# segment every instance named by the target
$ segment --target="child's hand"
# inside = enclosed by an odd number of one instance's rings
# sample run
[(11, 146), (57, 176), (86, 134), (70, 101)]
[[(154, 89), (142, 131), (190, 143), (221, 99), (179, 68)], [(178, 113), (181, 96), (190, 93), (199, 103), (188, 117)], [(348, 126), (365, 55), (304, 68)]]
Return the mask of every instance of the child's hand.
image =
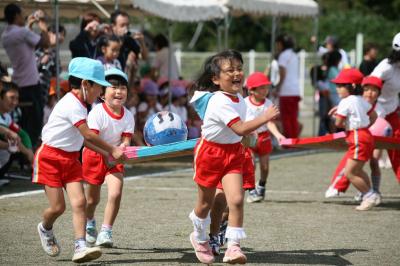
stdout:
[(337, 109), (339, 107), (336, 106), (332, 108), (328, 113), (329, 116), (333, 116), (336, 115)]
[(280, 144), (282, 140), (286, 139), (286, 137), (282, 135), (279, 135), (277, 138), (277, 139)]
[(126, 157), (122, 148), (120, 147), (114, 147), (112, 151), (111, 156), (117, 161), (121, 162), (126, 159)]
[(273, 105), (271, 106), (265, 110), (263, 114), (267, 121), (269, 121), (273, 120), (278, 117), (280, 113), (278, 107), (275, 106), (277, 105)]

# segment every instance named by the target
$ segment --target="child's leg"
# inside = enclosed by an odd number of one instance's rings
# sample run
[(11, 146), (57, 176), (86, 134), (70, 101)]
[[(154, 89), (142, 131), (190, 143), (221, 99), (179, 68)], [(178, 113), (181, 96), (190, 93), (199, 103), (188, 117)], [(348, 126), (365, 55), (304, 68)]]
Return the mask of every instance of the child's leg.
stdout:
[(75, 234), (75, 240), (81, 239), (85, 239), (86, 215), (85, 208), (86, 210), (86, 201), (84, 193), (83, 186), (80, 182), (73, 182), (71, 183), (67, 183), (66, 186), (67, 193), (69, 198), (72, 210), (73, 221), (73, 225)]
[(269, 156), (270, 155), (267, 154), (259, 156), (260, 168), (260, 178), (259, 185), (261, 186), (265, 186), (269, 173)]
[(232, 241), (239, 245), (240, 239), (245, 238), (245, 234), (242, 227), (243, 225), (243, 207), (244, 191), (242, 185), (242, 175), (240, 174), (232, 173), (227, 175), (222, 179), (222, 183), (226, 198), (229, 211), (228, 226), (226, 236), (228, 239), (228, 247), (230, 242)]
[(365, 194), (366, 193), (371, 189), (370, 182), (367, 174), (363, 171), (363, 167), (365, 163), (364, 161), (356, 160), (352, 159), (348, 159), (346, 164), (345, 171), (346, 176), (347, 176), (352, 184), (361, 192)]
[(223, 214), (226, 208), (227, 204), (224, 192), (220, 189), (217, 189), (214, 201), (210, 214), (211, 219), (210, 230), (210, 234), (214, 236), (218, 235)]
[(382, 150), (376, 149), (375, 149), (373, 153), (373, 156), (370, 161), (371, 175), (372, 188), (377, 192), (379, 193), (380, 182), (381, 178), (381, 173), (379, 165), (379, 160), (382, 154)]
[(103, 223), (103, 225), (107, 225), (111, 226), (113, 225), (117, 215), (119, 211), (121, 199), (122, 198), (123, 180), (123, 174), (121, 173), (114, 173), (106, 176), (105, 179), (107, 183), (108, 191), (107, 203), (106, 205)]
[(45, 209), (43, 216), (42, 227), (43, 225), (44, 229), (48, 230), (52, 229), (54, 223), (57, 218), (64, 213), (66, 207), (65, 206), (65, 201), (63, 192), (62, 188), (58, 187), (57, 188), (55, 187), (45, 186), (45, 191), (50, 205), (49, 208)]
[(94, 214), (97, 206), (100, 201), (100, 199), (101, 185), (99, 185), (87, 184), (86, 191), (85, 190), (86, 198), (86, 203), (87, 201), (86, 210), (86, 215), (88, 220), (90, 220), (94, 219)]

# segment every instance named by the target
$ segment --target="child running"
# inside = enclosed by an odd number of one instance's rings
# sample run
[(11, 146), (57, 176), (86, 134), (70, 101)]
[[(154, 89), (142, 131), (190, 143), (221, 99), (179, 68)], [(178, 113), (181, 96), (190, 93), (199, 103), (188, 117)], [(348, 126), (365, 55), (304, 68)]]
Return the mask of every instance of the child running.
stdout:
[(82, 167), (79, 161), (79, 152), (84, 141), (92, 144), (105, 151), (117, 160), (124, 159), (123, 150), (119, 147), (112, 146), (104, 141), (96, 134), (90, 130), (86, 122), (87, 116), (87, 105), (93, 103), (100, 95), (103, 86), (112, 86), (104, 79), (104, 69), (100, 62), (89, 58), (76, 57), (69, 63), (69, 81), (72, 90), (57, 103), (42, 131), (42, 145), (36, 152), (33, 165), (33, 183), (43, 184), (50, 206), (44, 211), (42, 220), (37, 227), (43, 249), (50, 256), (57, 256), (60, 252), (60, 247), (53, 233), (53, 226), (56, 220), (66, 210), (63, 187), (66, 191), (72, 208), (73, 224), (75, 235), (75, 248), (72, 261), (78, 263), (90, 261), (101, 256), (101, 251), (99, 247), (90, 248), (86, 246), (85, 236), (86, 216), (85, 212), (86, 202), (82, 182)]
[[(92, 150), (87, 146), (83, 151), (83, 178), (88, 184), (86, 192), (87, 204), (86, 212), (87, 216), (86, 231), (86, 240), (89, 244), (98, 246), (109, 247), (113, 247), (112, 234), (112, 227), (118, 213), (121, 200), (123, 181), (124, 168), (123, 164), (117, 164), (113, 167), (106, 164), (102, 154)], [(112, 84), (105, 89), (104, 102), (95, 106), (88, 116), (88, 125), (91, 130), (100, 136), (99, 137), (111, 145), (123, 148), (130, 145), (131, 138), (134, 131), (134, 120), (132, 115), (127, 108), (124, 107), (127, 97), (127, 88), (128, 78), (121, 70), (114, 68), (105, 71), (105, 79)], [(94, 216), (96, 207), (100, 200), (101, 185), (107, 181), (108, 197), (104, 215), (103, 223), (99, 234), (97, 235), (95, 216)]]
[(245, 122), (246, 114), (246, 106), (243, 98), (240, 94), (243, 83), (243, 59), (239, 52), (232, 50), (228, 50), (219, 53), (207, 59), (204, 66), (203, 72), (192, 86), (196, 91), (191, 101), (194, 105), (203, 121), (201, 138), (195, 149), (194, 166), (194, 180), (198, 186), (198, 198), (194, 209), (189, 216), (193, 223), (194, 230), (190, 235), (190, 241), (200, 262), (209, 264), (214, 262), (214, 257), (208, 241), (207, 229), (210, 224), (210, 216), (209, 212), (213, 203), (217, 185), (221, 181), (229, 210), (228, 224), (226, 235), (228, 246), (223, 261), (229, 263), (245, 263), (247, 259), (240, 247), (240, 240), (246, 237), (243, 227), (243, 206), (244, 192), (242, 186), (242, 178), (244, 155), (244, 148), (240, 142), (243, 136), (247, 135), (262, 125), (275, 118), (280, 113), (275, 106), (270, 107), (261, 115), (253, 120)]
[(362, 211), (368, 210), (375, 206), (376, 194), (371, 187), (369, 178), (363, 169), (364, 164), (372, 157), (374, 146), (374, 140), (372, 135), (368, 129), (369, 126), (375, 122), (376, 118), (375, 108), (359, 95), (357, 95), (363, 76), (357, 69), (343, 69), (336, 78), (331, 81), (336, 84), (338, 94), (341, 99), (337, 108), (335, 125), (339, 128), (345, 128), (347, 132), (346, 140), (348, 144), (347, 160), (345, 167), (345, 174), (357, 189), (364, 194), (362, 202), (356, 209)]
[[(279, 141), (285, 138), (279, 131), (274, 121), (269, 121), (264, 125), (263, 125), (256, 130), (257, 140), (256, 145), (252, 149), (253, 153), (259, 157), (260, 169), (260, 179), (254, 190), (250, 191), (246, 201), (250, 203), (262, 201), (265, 196), (265, 185), (266, 185), (269, 172), (269, 155), (272, 151), (272, 145), (270, 131), (274, 136)], [(247, 78), (247, 85), (250, 95), (244, 99), (247, 107), (246, 120), (251, 120), (263, 114), (264, 111), (274, 104), (267, 98), (267, 97), (271, 83), (267, 77), (262, 72), (255, 72)]]

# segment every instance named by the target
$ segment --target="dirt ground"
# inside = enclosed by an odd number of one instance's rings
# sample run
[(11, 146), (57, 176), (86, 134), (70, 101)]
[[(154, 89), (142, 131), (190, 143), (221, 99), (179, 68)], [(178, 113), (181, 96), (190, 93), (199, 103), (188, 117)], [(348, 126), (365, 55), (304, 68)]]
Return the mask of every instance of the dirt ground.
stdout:
[[(383, 170), (382, 188), (383, 204), (368, 212), (358, 212), (354, 210), (356, 204), (353, 200), (356, 191), (352, 187), (347, 193), (337, 199), (325, 199), (324, 194), (329, 182), (329, 177), (341, 155), (340, 153), (328, 152), (271, 160), (271, 169), (269, 181), (267, 185), (267, 198), (263, 203), (245, 204), (245, 228), (248, 238), (243, 241), (242, 245), (248, 257), (248, 265), (400, 265), (400, 188), (391, 170)], [(198, 264), (188, 238), (192, 228), (188, 215), (194, 205), (196, 198), (196, 187), (192, 179), (191, 159), (181, 159), (170, 162), (137, 165), (128, 170), (128, 175), (137, 176), (126, 179), (121, 210), (113, 229), (115, 248), (103, 249), (103, 256), (89, 265), (191, 265)], [(4, 194), (29, 189), (39, 189), (28, 184), (24, 188), (24, 181), (13, 181), (8, 190), (1, 192), (0, 201), (0, 265), (72, 265), (73, 239), (71, 212), (69, 207), (66, 212), (55, 224), (54, 229), (62, 249), (60, 256), (55, 258), (48, 257), (41, 248), (36, 227), (41, 218), (41, 212), (47, 205), (47, 201), (43, 193), (10, 198)], [(104, 207), (104, 199), (98, 208), (97, 219), (101, 223)], [(214, 265), (222, 265), (222, 254)], [(150, 174), (161, 170), (170, 171), (160, 174)], [(106, 186), (101, 194), (105, 198)]]

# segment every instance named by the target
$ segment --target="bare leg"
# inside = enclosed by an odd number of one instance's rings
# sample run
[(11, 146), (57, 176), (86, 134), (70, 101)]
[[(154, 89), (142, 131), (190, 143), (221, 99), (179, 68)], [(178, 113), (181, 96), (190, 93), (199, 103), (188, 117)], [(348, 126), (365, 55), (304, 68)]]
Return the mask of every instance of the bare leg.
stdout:
[(211, 215), (210, 233), (215, 236), (218, 235), (222, 217), (227, 205), (226, 199), (223, 190), (217, 189), (215, 197), (213, 206), (211, 210), (210, 217)]
[(194, 211), (197, 217), (204, 219), (207, 217), (210, 210), (213, 204), (216, 188), (209, 188), (198, 185), (198, 198)]
[(234, 227), (242, 227), (243, 223), (243, 207), (244, 191), (242, 185), (243, 179), (241, 174), (232, 173), (234, 174), (228, 174), (222, 179), (222, 183), (226, 197), (227, 203), (229, 210), (229, 217), (228, 222), (229, 226)]
[(103, 224), (109, 225), (113, 225), (119, 210), (122, 195), (123, 181), (123, 174), (121, 173), (115, 173), (106, 176), (106, 180), (108, 189), (108, 196), (105, 211)]
[(100, 201), (100, 199), (101, 185), (96, 185), (88, 184), (86, 190), (86, 201), (87, 199), (86, 212), (87, 218), (90, 220), (94, 218), (94, 214), (97, 206)]
[(369, 178), (367, 174), (362, 169), (365, 163), (365, 162), (357, 160), (352, 159), (348, 159), (346, 163), (345, 172), (351, 183), (361, 192), (365, 194), (369, 191), (371, 187)]
[(86, 223), (86, 201), (84, 193), (83, 186), (80, 182), (74, 182), (66, 184), (66, 188), (67, 192), (70, 202), (72, 208), (73, 224), (75, 235), (75, 239), (85, 238), (86, 229), (85, 231)]
[(64, 193), (62, 188), (58, 188), (50, 187), (46, 185), (45, 188), (45, 192), (48, 199), (48, 201), (50, 205), (47, 209), (45, 209), (43, 213), (43, 217), (42, 226), (47, 230), (53, 229), (52, 228), (54, 223), (58, 217), (64, 213), (65, 209), (65, 204)]

